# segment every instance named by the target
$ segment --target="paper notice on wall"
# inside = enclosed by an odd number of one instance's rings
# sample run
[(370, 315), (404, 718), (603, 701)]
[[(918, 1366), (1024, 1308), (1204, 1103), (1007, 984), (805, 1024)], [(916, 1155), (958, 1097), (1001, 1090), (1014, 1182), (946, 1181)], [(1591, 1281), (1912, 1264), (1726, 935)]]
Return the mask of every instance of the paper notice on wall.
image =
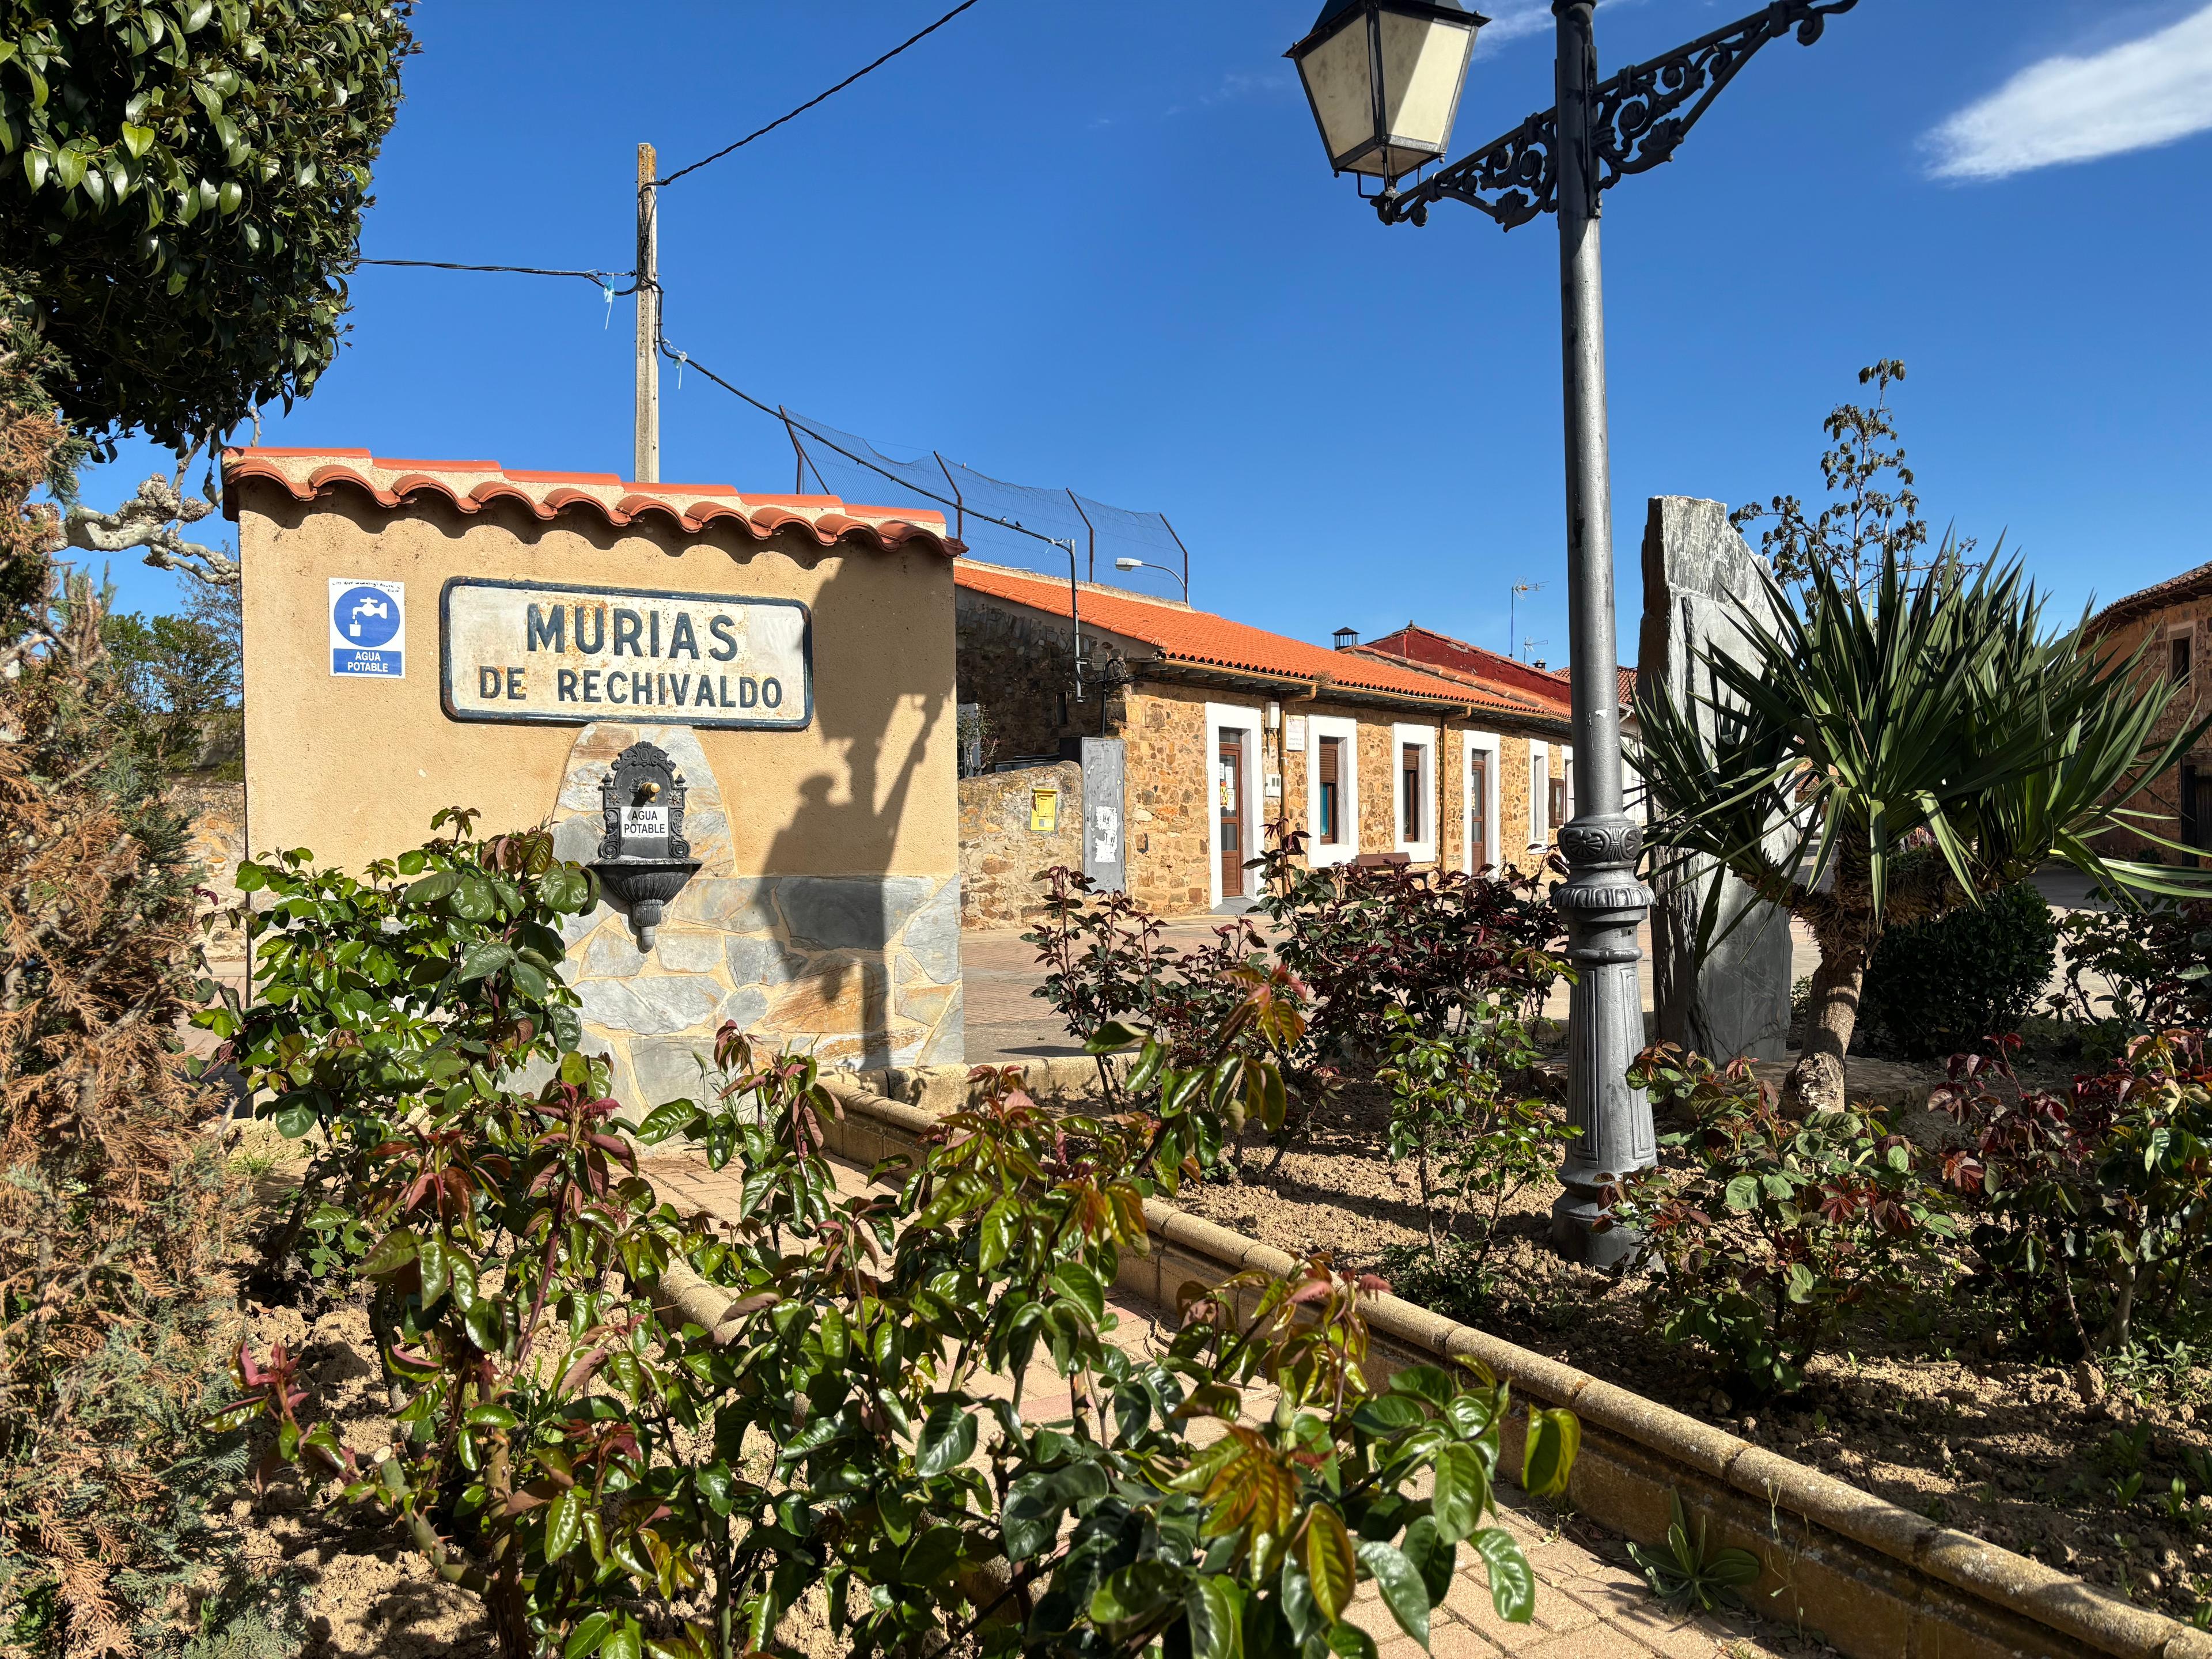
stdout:
[(1233, 809), (1236, 805), (1236, 768), (1233, 763), (1221, 762), (1218, 768), (1218, 786), (1220, 807), (1224, 811)]
[(1300, 715), (1292, 715), (1286, 718), (1285, 724), (1285, 745), (1287, 752), (1304, 752), (1306, 745), (1306, 717)]
[(1118, 809), (1109, 805), (1097, 807), (1093, 815), (1093, 860), (1101, 864), (1112, 864), (1120, 862), (1120, 814)]

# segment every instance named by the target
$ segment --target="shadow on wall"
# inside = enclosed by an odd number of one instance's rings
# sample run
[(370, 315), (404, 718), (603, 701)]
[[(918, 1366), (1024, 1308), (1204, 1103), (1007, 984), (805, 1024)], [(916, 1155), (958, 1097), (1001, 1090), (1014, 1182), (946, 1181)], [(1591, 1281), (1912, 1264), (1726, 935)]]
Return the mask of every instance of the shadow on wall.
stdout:
[[(914, 1048), (951, 1020), (957, 1060), (957, 848), (946, 848), (945, 871), (926, 875), (889, 875), (910, 801), (936, 732), (950, 714), (951, 687), (901, 691), (890, 708), (841, 672), (836, 641), (857, 641), (895, 658), (901, 678), (920, 684), (938, 673), (931, 660), (945, 652), (942, 672), (950, 678), (949, 644), (920, 638), (902, 610), (885, 617), (882, 583), (856, 584), (852, 574), (862, 560), (941, 558), (919, 550), (877, 555), (849, 549), (814, 600), (817, 732), (844, 769), (817, 772), (801, 780), (793, 815), (769, 842), (761, 868), (776, 877), (777, 903), (793, 944), (809, 952), (810, 973), (772, 1003), (757, 1030), (804, 1047), (806, 1033), (858, 1031), (858, 1047), (832, 1037), (819, 1045), (825, 1062), (874, 1069), (914, 1060)], [(827, 847), (842, 869), (819, 874)], [(725, 793), (741, 798), (743, 780), (724, 780)], [(939, 760), (950, 773), (953, 762), (949, 738)], [(791, 872), (810, 872), (806, 879), (783, 878)]]

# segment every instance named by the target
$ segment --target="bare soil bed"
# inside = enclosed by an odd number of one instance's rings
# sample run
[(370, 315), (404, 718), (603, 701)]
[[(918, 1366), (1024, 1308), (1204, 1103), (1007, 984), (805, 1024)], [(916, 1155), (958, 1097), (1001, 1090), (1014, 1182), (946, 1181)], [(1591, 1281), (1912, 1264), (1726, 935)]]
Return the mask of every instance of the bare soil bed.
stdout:
[[(1477, 1308), (1441, 1305), (1435, 1310), (1625, 1387), (1893, 1501), (2184, 1620), (2212, 1603), (2212, 1507), (2191, 1478), (2189, 1508), (2175, 1518), (2159, 1503), (2191, 1449), (2212, 1454), (2212, 1375), (2183, 1346), (2164, 1363), (2105, 1374), (2010, 1351), (1972, 1310), (1935, 1286), (1915, 1306), (1860, 1320), (1844, 1333), (1841, 1355), (1816, 1358), (1796, 1396), (1755, 1405), (1722, 1394), (1690, 1351), (1668, 1346), (1645, 1328), (1636, 1280), (1563, 1262), (1546, 1244), (1553, 1186), (1541, 1182), (1513, 1200), (1492, 1261), (1498, 1291)], [(1178, 1205), (1268, 1245), (1297, 1254), (1325, 1249), (1346, 1266), (1376, 1268), (1387, 1246), (1419, 1244), (1426, 1234), (1413, 1169), (1382, 1157), (1389, 1112), (1380, 1087), (1348, 1086), (1335, 1112), (1269, 1168), (1273, 1153), (1257, 1146), (1243, 1158), (1242, 1181), (1183, 1188)], [(2133, 1460), (2114, 1453), (2115, 1439), (2148, 1429), (2139, 1492), (2124, 1503), (2114, 1488)]]

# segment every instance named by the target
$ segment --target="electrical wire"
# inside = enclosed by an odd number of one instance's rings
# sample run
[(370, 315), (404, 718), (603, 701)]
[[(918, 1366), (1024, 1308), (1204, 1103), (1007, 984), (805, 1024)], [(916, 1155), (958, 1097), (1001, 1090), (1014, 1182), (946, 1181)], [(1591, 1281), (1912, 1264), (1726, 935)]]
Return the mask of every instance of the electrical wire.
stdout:
[(653, 181), (654, 187), (664, 186), (725, 156), (764, 136), (829, 99), (931, 34), (975, 4), (977, 0), (966, 0), (916, 33), (830, 88), (763, 126), (708, 156)]
[(611, 295), (620, 296), (637, 291), (634, 279), (631, 287), (619, 289), (611, 287), (614, 280), (635, 277), (635, 271), (617, 272), (593, 270), (551, 269), (500, 264), (474, 264), (413, 259), (361, 258), (356, 264), (362, 265), (431, 269), (453, 271), (520, 274), (586, 279)]
[(662, 356), (700, 374), (761, 412), (800, 431), (837, 454), (902, 486), (905, 489), (963, 514), (966, 518), (981, 520), (1073, 553), (1073, 543), (1043, 534), (1015, 520), (999, 518), (933, 491), (860, 456), (819, 434), (781, 408), (769, 405), (728, 381), (686, 353), (672, 347), (663, 337), (657, 343)]

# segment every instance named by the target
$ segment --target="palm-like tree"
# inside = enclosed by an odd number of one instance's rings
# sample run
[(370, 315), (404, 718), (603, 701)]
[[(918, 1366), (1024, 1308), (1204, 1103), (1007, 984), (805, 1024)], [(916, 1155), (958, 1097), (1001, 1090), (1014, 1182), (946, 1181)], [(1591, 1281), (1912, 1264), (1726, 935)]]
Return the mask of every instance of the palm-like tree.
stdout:
[[(2174, 688), (2137, 678), (2141, 655), (2100, 655), (2083, 618), (2068, 632), (2045, 635), (2042, 598), (2013, 562), (1966, 576), (1952, 559), (1913, 576), (1890, 554), (1865, 592), (1823, 568), (1808, 574), (1794, 606), (1778, 585), (1758, 608), (1739, 600), (1751, 645), (1744, 659), (1708, 652), (1692, 673), (1703, 685), (1682, 702), (1650, 680), (1639, 688), (1640, 771), (1667, 813), (1652, 834), (1660, 868), (1708, 858), (1806, 921), (1819, 946), (1808, 1034), (1784, 1094), (1799, 1110), (1838, 1107), (1864, 969), (1882, 930), (1959, 909), (2062, 857), (2109, 888), (2205, 896), (2212, 880), (2193, 870), (2105, 858), (2091, 841), (2123, 825), (2182, 853), (2127, 805), (2212, 726), (2210, 716), (2158, 741), (2153, 734)], [(1708, 901), (1702, 933), (1710, 939), (1715, 906)]]

